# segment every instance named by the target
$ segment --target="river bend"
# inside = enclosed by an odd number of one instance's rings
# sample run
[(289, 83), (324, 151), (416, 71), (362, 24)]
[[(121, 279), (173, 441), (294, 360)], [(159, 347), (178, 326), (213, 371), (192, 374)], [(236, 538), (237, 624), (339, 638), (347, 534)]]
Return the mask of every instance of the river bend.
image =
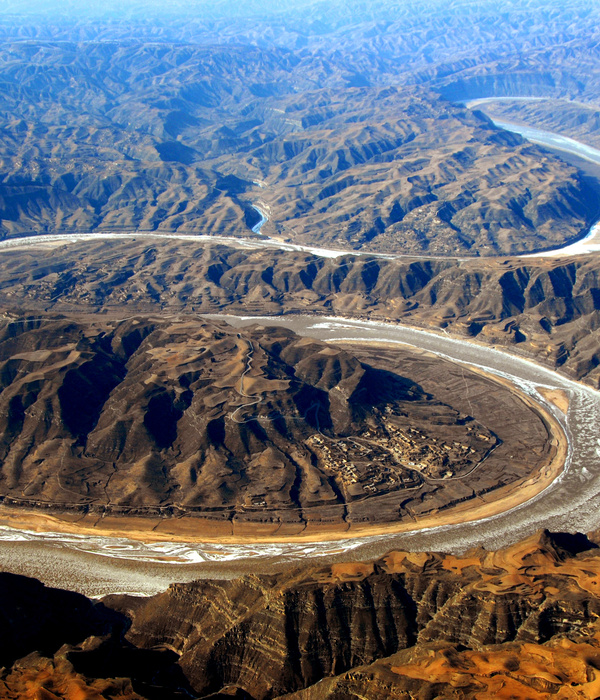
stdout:
[[(557, 531), (590, 531), (600, 527), (600, 439), (597, 428), (600, 423), (600, 393), (539, 365), (498, 350), (444, 335), (391, 324), (304, 316), (249, 318), (215, 315), (238, 326), (256, 322), (283, 325), (301, 334), (327, 341), (344, 340), (404, 343), (433, 352), (443, 357), (481, 367), (510, 380), (552, 411), (563, 425), (570, 443), (566, 469), (543, 493), (508, 512), (475, 522), (392, 535), (316, 543), (237, 545), (164, 543), (148, 544), (122, 538), (32, 532), (0, 527), (0, 568), (37, 577), (49, 584), (71, 588), (93, 596), (120, 591), (149, 595), (163, 590), (171, 582), (197, 578), (237, 575), (257, 568), (261, 571), (271, 570), (301, 558), (320, 556), (323, 562), (346, 559), (351, 550), (353, 559), (378, 557), (393, 548), (417, 550), (461, 551), (477, 545), (492, 549), (510, 544), (544, 527)], [(88, 240), (150, 237), (198, 242), (222, 242), (242, 248), (271, 248), (306, 251), (326, 258), (349, 254), (388, 258), (416, 256), (378, 255), (285, 244), (269, 239), (245, 239), (205, 236), (128, 233), (61, 234), (0, 241), (0, 251), (58, 242), (84, 242)], [(561, 136), (511, 124), (497, 123), (538, 143), (600, 164), (600, 151)], [(596, 223), (581, 242), (539, 255), (556, 257), (600, 251), (600, 222)], [(565, 390), (571, 399), (567, 417), (546, 402), (536, 390), (540, 386)], [(262, 218), (255, 227), (257, 233), (268, 218), (261, 208), (254, 206)]]
[[(436, 353), (442, 357), (480, 367), (508, 379), (550, 410), (564, 427), (570, 443), (566, 469), (546, 490), (526, 503), (502, 514), (475, 522), (392, 535), (383, 535), (325, 542), (271, 543), (252, 544), (146, 543), (120, 538), (49, 533), (43, 534), (5, 528), (0, 529), (0, 566), (9, 571), (25, 571), (52, 583), (77, 589), (91, 596), (120, 591), (150, 594), (163, 590), (168, 583), (210, 576), (233, 575), (255, 570), (268, 571), (298, 559), (320, 557), (323, 562), (346, 559), (350, 551), (353, 559), (379, 557), (391, 549), (429, 550), (460, 552), (477, 545), (492, 549), (515, 542), (543, 527), (559, 531), (590, 531), (600, 526), (600, 439), (596, 438), (600, 415), (600, 392), (527, 360), (491, 348), (452, 338), (442, 333), (429, 332), (391, 324), (333, 318), (291, 315), (286, 317), (243, 317), (212, 315), (238, 327), (255, 323), (286, 326), (299, 334), (325, 340), (379, 341), (407, 344)], [(565, 416), (554, 406), (547, 403), (537, 391), (539, 386), (566, 391), (570, 400), (569, 415)], [(94, 564), (81, 570), (81, 560)]]

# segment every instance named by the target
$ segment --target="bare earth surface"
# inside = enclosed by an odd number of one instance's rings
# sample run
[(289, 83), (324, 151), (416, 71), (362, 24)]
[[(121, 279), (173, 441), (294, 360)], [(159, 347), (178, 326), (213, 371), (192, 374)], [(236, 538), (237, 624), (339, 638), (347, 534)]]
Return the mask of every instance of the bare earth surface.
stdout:
[(279, 328), (251, 326), (239, 331), (224, 323), (139, 318), (123, 322), (65, 321), (50, 316), (27, 324), (7, 322), (1, 340), (4, 409), (2, 491), (4, 508), (33, 508), (66, 512), (76, 532), (91, 526), (101, 532), (151, 531), (155, 537), (229, 538), (316, 539), (425, 527), (434, 513), (438, 524), (464, 519), (464, 510), (475, 509), (471, 517), (498, 512), (543, 490), (562, 468), (567, 450), (560, 426), (549, 412), (510, 385), (426, 354), (415, 356), (406, 350), (327, 345)]
[(582, 535), (554, 534), (544, 531), (496, 552), (474, 549), (462, 556), (394, 550), (376, 561), (323, 565), (307, 562), (274, 575), (253, 574), (234, 581), (207, 580), (171, 585), (165, 592), (147, 599), (112, 594), (96, 604), (76, 594), (43, 587), (36, 581), (6, 574), (0, 575), (0, 611), (10, 613), (9, 642), (0, 647), (0, 657), (5, 668), (0, 679), (0, 690), (6, 698), (94, 698), (210, 697), (297, 698), (403, 698), (432, 696), (464, 700), (468, 698), (579, 698), (591, 700), (598, 695), (600, 634), (598, 629), (600, 564), (597, 544)]
[[(8, 0), (0, 15), (0, 451), (0, 696), (36, 700), (181, 700), (188, 697), (308, 700), (547, 700), (594, 700), (600, 696), (600, 572), (595, 537), (563, 533), (598, 530), (600, 506), (600, 314), (599, 199), (600, 9), (590, 2), (529, 0), (378, 3), (271, 3), (149, 3), (139, 0), (123, 6)], [(113, 594), (96, 603), (63, 587), (94, 595)]]

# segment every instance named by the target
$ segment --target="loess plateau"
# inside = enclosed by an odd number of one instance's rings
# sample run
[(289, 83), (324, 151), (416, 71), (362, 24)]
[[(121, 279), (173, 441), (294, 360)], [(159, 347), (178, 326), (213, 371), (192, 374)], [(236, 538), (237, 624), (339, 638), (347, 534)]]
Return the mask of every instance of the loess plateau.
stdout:
[(340, 532), (371, 524), (417, 526), (422, 517), (520, 492), (519, 487), (540, 477), (540, 487), (560, 466), (559, 441), (552, 418), (526, 397), (492, 379), (425, 354), (381, 347), (337, 346), (298, 336), (286, 329), (253, 325), (238, 332), (224, 322), (138, 317), (120, 321), (45, 317), (0, 324), (1, 497), (5, 508), (29, 507), (85, 517), (93, 524), (100, 515), (195, 518), (190, 534), (266, 535), (309, 535), (323, 529)]
[(6, 623), (0, 653), (0, 691), (5, 698), (106, 700), (110, 698), (179, 700), (190, 696), (203, 699), (374, 700), (388, 696), (400, 700), (470, 700), (515, 698), (589, 700), (598, 696), (600, 684), (600, 610), (598, 545), (584, 536), (545, 532), (496, 552), (475, 550), (462, 555), (394, 551), (378, 561), (320, 566), (308, 563), (273, 576), (251, 575), (231, 581), (204, 581), (171, 585), (166, 592), (146, 599), (114, 594), (94, 603), (78, 594), (43, 587), (38, 581), (8, 574), (0, 575), (0, 608)]
[[(538, 403), (487, 374), (408, 348), (319, 342), (264, 324), (238, 329), (200, 314), (309, 314), (405, 323), (517, 353), (598, 388), (600, 383), (600, 264), (598, 256), (518, 257), (559, 248), (582, 238), (599, 217), (600, 168), (571, 154), (561, 156), (494, 125), (490, 117), (555, 132), (599, 147), (600, 6), (587, 0), (450, 0), (359, 2), (269, 2), (155, 2), (52, 3), (47, 0), (5, 0), (0, 18), (0, 525), (57, 527), (47, 547), (61, 554), (60, 534), (136, 534), (142, 539), (220, 541), (253, 548), (279, 538), (286, 546), (394, 532), (410, 550), (406, 530), (461, 522), (479, 537), (484, 527), (472, 521), (527, 501), (553, 481), (563, 468), (567, 443), (560, 427)], [(114, 594), (97, 601), (17, 575), (0, 573), (0, 697), (16, 700), (380, 700), (595, 700), (600, 697), (600, 551), (598, 534), (533, 533), (526, 522), (521, 543), (487, 517), (496, 551), (392, 552), (382, 558), (321, 565), (310, 559), (266, 570), (248, 560), (243, 578), (217, 580), (218, 565), (204, 580), (174, 584), (150, 598)], [(598, 479), (579, 463), (564, 475), (577, 497)], [(65, 566), (107, 572), (112, 561), (77, 552)], [(566, 412), (572, 395), (547, 390), (545, 396)], [(142, 579), (149, 565), (133, 558), (125, 563)], [(36, 574), (58, 559), (40, 555)], [(70, 241), (39, 239), (40, 233), (70, 236)], [(592, 411), (587, 448), (596, 449)], [(450, 548), (442, 526), (439, 548)]]

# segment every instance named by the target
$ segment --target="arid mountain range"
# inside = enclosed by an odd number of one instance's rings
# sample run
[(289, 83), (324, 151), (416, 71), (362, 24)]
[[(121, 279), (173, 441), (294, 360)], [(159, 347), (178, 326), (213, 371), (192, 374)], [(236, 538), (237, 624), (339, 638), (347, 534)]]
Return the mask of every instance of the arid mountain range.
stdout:
[[(261, 229), (290, 242), (383, 252), (454, 255), (495, 255), (551, 247), (587, 228), (597, 215), (593, 189), (555, 158), (550, 158), (517, 136), (497, 129), (480, 114), (458, 108), (427, 93), (356, 88), (343, 91), (311, 93), (279, 103), (277, 111), (286, 121), (299, 128), (263, 146), (249, 150), (236, 174), (253, 173), (262, 186), (257, 199), (272, 221)], [(230, 157), (216, 160), (222, 170), (234, 167)]]
[(1, 252), (0, 259), (0, 302), (10, 320), (20, 318), (24, 309), (33, 317), (50, 310), (64, 314), (95, 311), (122, 319), (124, 308), (137, 313), (230, 313), (276, 315), (285, 312), (317, 313), (404, 322), (436, 330), (444, 329), (481, 342), (495, 344), (536, 359), (597, 387), (600, 378), (598, 348), (600, 265), (596, 256), (552, 259), (535, 258), (484, 260), (390, 260), (350, 255), (327, 259), (311, 253), (268, 250), (241, 250), (226, 245), (153, 239), (151, 244), (141, 236), (133, 240), (99, 241)]
[[(466, 21), (458, 3), (448, 8), (434, 2), (437, 12), (421, 11), (416, 21), (406, 9), (389, 8), (388, 19), (356, 22), (356, 9), (328, 8), (329, 21), (303, 40), (299, 33), (303, 14), (263, 18), (272, 28), (260, 41), (261, 21), (253, 14), (246, 23), (216, 22), (205, 28), (174, 15), (172, 24), (157, 20), (154, 41), (141, 44), (134, 11), (127, 39), (113, 21), (111, 41), (94, 19), (94, 37), (84, 17), (63, 17), (55, 23), (29, 16), (27, 35), (21, 21), (12, 27), (9, 14), (2, 25), (6, 39), (0, 51), (0, 122), (4, 135), (0, 149), (0, 232), (5, 236), (58, 231), (153, 230), (246, 236), (259, 217), (251, 205), (263, 200), (270, 222), (263, 232), (299, 242), (333, 244), (342, 248), (449, 255), (497, 255), (551, 248), (581, 236), (597, 215), (597, 197), (579, 174), (554, 156), (496, 128), (483, 117), (447, 101), (492, 94), (543, 94), (552, 97), (588, 100), (591, 88), (569, 74), (594, 60), (589, 48), (595, 11), (568, 4), (557, 17), (533, 3), (520, 7), (511, 23), (479, 9), (479, 37), (470, 36), (465, 54), (449, 62), (475, 18)], [(576, 16), (582, 25), (566, 56), (558, 57), (561, 22), (574, 22)], [(544, 33), (534, 45), (527, 37), (533, 16), (544, 20)], [(519, 65), (506, 45), (509, 35), (518, 48)], [(273, 36), (274, 26), (285, 28), (289, 43)], [(489, 24), (500, 34), (486, 39)]]
[(498, 552), (475, 551), (459, 556), (424, 553), (392, 552), (380, 561), (322, 567), (311, 563), (273, 576), (252, 575), (235, 581), (204, 581), (173, 585), (164, 593), (147, 599), (112, 595), (95, 604), (80, 595), (42, 587), (36, 580), (4, 574), (0, 577), (2, 612), (11, 620), (4, 630), (0, 661), (5, 668), (0, 679), (0, 688), (4, 698), (121, 698), (256, 698), (324, 699), (443, 698), (455, 700), (488, 698), (593, 699), (600, 685), (599, 568), (598, 545), (583, 536), (542, 533)]

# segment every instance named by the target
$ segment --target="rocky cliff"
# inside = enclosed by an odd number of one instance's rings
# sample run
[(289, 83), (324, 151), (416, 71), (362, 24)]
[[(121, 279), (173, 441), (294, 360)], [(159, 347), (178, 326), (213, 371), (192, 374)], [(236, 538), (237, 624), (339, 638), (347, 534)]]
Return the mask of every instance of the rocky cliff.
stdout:
[[(112, 595), (98, 605), (85, 604), (108, 628), (84, 631), (70, 639), (60, 627), (49, 630), (52, 641), (42, 653), (13, 664), (15, 656), (4, 652), (0, 662), (9, 666), (0, 679), (6, 697), (18, 697), (18, 687), (46, 687), (55, 694), (36, 697), (143, 697), (180, 698), (187, 692), (197, 698), (379, 698), (383, 697), (414, 698), (595, 698), (600, 685), (599, 558), (597, 545), (581, 535), (542, 533), (498, 552), (475, 551), (461, 556), (420, 553), (393, 552), (377, 562), (301, 567), (270, 576), (251, 575), (235, 581), (200, 581), (189, 584), (173, 584), (165, 593), (146, 600)], [(12, 582), (3, 599), (8, 607), (19, 597), (21, 617), (34, 615), (32, 591), (40, 585), (22, 578)], [(40, 649), (37, 637), (29, 637), (18, 653)], [(80, 696), (63, 690), (68, 684), (78, 684)], [(13, 628), (4, 635), (8, 643), (20, 632)], [(59, 593), (42, 589), (46, 597)], [(123, 639), (117, 631), (127, 629)]]

